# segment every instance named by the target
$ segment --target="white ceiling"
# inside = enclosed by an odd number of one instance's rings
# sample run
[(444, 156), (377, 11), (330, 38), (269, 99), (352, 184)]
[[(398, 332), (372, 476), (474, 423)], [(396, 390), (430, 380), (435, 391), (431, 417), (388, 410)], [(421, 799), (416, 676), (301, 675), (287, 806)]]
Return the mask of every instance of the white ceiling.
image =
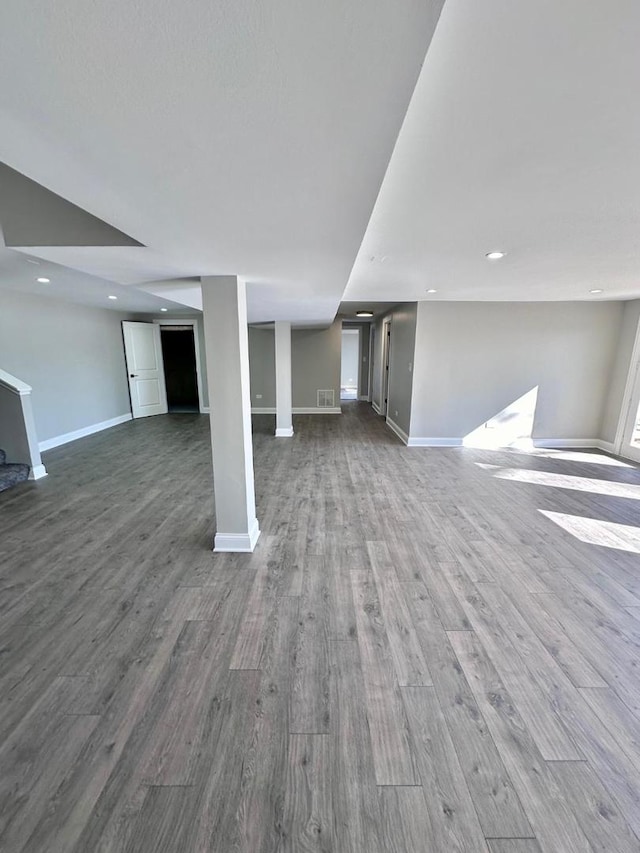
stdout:
[[(528, 300), (624, 299), (640, 296), (640, 3), (634, 0), (447, 0), (415, 91), (344, 297), (349, 300)], [(487, 262), (484, 253), (497, 249), (508, 253), (501, 261)], [(602, 287), (604, 294), (593, 297), (588, 290)], [(426, 296), (426, 288), (436, 288), (438, 293)]]
[[(0, 293), (5, 289), (33, 295), (44, 296), (87, 306), (129, 313), (152, 313), (160, 316), (161, 309), (165, 308), (172, 314), (194, 314), (193, 310), (168, 298), (161, 298), (143, 292), (135, 288), (127, 287), (91, 276), (73, 269), (48, 262), (4, 247), (0, 236)], [(50, 283), (37, 283), (37, 277), (50, 278)], [(109, 295), (117, 296), (117, 300), (109, 300)]]
[[(406, 109), (442, 0), (328, 0), (324, 3), (296, 0), (173, 3), (168, 0), (117, 0), (107, 5), (76, 0), (60, 4), (34, 0), (27, 16), (20, 0), (4, 0), (0, 76), (20, 83), (0, 87), (0, 160), (145, 245), (23, 246), (30, 255), (54, 264), (62, 298), (98, 305), (114, 281), (132, 291), (126, 310), (155, 310), (162, 304), (201, 308), (200, 275), (235, 273), (248, 280), (249, 322), (289, 320), (298, 326), (332, 321), (341, 299), (365, 304), (420, 300), (523, 300), (622, 299), (640, 296), (640, 112), (636, 107), (640, 64), (640, 4), (635, 0), (447, 0), (406, 115)], [(0, 252), (0, 286), (14, 287), (19, 276), (15, 253)], [(496, 248), (508, 254), (492, 263), (483, 256)], [(34, 288), (27, 274), (19, 288)], [(124, 299), (106, 307), (123, 309)]]
[(398, 302), (382, 302), (364, 301), (362, 302), (342, 302), (339, 307), (338, 313), (344, 320), (358, 320), (357, 312), (362, 311), (371, 311), (374, 319), (382, 315), (396, 306)]
[(29, 246), (30, 254), (113, 281), (162, 289), (156, 282), (170, 279), (171, 293), (180, 291), (189, 305), (197, 298), (197, 288), (190, 279), (201, 275), (238, 274), (249, 282), (250, 321), (284, 319), (304, 323), (328, 322), (333, 318), (363, 236), (443, 0), (235, 0), (229, 3), (218, 0), (114, 0), (106, 2), (32, 0), (27, 15), (22, 0), (3, 0), (0, 79), (13, 82), (0, 90), (0, 160), (145, 246)]

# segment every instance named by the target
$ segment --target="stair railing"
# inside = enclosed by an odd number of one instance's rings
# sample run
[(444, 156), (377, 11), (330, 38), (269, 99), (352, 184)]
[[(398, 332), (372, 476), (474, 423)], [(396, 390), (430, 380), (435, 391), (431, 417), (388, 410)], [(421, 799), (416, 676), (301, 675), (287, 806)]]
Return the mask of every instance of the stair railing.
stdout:
[(6, 452), (8, 461), (28, 464), (30, 468), (29, 478), (34, 480), (46, 476), (46, 469), (42, 462), (39, 449), (31, 401), (32, 387), (8, 373), (0, 369), (0, 448)]

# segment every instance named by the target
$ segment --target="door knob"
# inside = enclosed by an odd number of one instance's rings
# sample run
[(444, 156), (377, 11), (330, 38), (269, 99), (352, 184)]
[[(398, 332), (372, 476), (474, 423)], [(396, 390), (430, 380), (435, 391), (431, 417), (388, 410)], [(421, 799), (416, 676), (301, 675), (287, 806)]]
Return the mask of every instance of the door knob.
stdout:
[(130, 374), (130, 378), (134, 378), (138, 376), (137, 374)]

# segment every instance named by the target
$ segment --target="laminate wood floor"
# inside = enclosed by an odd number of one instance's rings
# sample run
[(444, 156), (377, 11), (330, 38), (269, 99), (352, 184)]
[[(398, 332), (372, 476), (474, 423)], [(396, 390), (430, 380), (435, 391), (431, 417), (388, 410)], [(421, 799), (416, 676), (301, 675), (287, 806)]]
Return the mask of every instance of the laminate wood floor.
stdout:
[(196, 851), (263, 853), (463, 853), (640, 852), (640, 469), (597, 453), (405, 448), (366, 404), (351, 403), (341, 416), (296, 416), (293, 439), (274, 439), (272, 418), (259, 416), (254, 425), (256, 485), (262, 536), (253, 555), (214, 555), (211, 551), (213, 506), (207, 417), (175, 414), (126, 424), (45, 454), (50, 477), (0, 494), (0, 734), (0, 849), (12, 853), (190, 853)]

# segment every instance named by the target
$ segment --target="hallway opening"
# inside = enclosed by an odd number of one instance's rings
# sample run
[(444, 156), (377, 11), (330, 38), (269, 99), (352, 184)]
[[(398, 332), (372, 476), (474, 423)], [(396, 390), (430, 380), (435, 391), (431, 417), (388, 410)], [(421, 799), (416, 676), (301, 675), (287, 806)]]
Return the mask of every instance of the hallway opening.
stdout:
[(350, 329), (343, 328), (342, 333), (341, 356), (341, 381), (340, 396), (341, 400), (358, 400), (359, 386), (358, 382), (360, 357), (360, 328)]
[(163, 325), (161, 329), (161, 336), (164, 372), (167, 396), (168, 409), (169, 413), (199, 412), (200, 407), (197, 378), (194, 330), (192, 325)]

